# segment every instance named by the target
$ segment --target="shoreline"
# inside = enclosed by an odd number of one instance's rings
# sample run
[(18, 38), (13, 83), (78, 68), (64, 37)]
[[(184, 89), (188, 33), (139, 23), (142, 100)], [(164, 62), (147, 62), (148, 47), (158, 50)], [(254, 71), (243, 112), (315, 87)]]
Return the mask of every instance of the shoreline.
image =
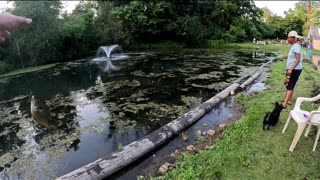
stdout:
[[(289, 152), (289, 147), (296, 131), (296, 124), (291, 122), (286, 133), (282, 134), (281, 132), (288, 115), (288, 111), (293, 108), (294, 104), (289, 106), (287, 110), (282, 111), (279, 122), (276, 126), (264, 131), (262, 129), (262, 123), (265, 113), (272, 110), (275, 102), (279, 102), (284, 97), (285, 89), (283, 84), (285, 61), (281, 61), (274, 64), (267, 82), (265, 91), (248, 95), (241, 93), (236, 96), (238, 102), (243, 105), (245, 112), (244, 116), (238, 121), (234, 122), (224, 131), (219, 139), (206, 150), (200, 152), (194, 155), (190, 153), (183, 153), (179, 161), (175, 164), (175, 168), (164, 175), (164, 179), (208, 179), (212, 178), (227, 179), (260, 179), (266, 177), (265, 179), (318, 179), (318, 168), (320, 163), (312, 160), (320, 158), (320, 146), (318, 146), (316, 151), (312, 152), (314, 132), (310, 134), (308, 138), (301, 138), (296, 148), (293, 152)], [(315, 70), (312, 65), (305, 63), (303, 72), (298, 82), (293, 98), (293, 103), (297, 97), (312, 97), (317, 93), (315, 85), (319, 82), (320, 78), (319, 72)], [(303, 108), (310, 110), (318, 108), (318, 104), (307, 104)], [(301, 171), (293, 171), (294, 167), (299, 167)]]

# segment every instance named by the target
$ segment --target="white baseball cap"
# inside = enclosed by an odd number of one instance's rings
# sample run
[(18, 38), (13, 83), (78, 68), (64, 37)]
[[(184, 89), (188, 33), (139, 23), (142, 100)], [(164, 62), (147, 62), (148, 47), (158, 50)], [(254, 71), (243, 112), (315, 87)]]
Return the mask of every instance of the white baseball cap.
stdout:
[(288, 37), (303, 38), (299, 35), (298, 34), (296, 31), (290, 31), (288, 35)]

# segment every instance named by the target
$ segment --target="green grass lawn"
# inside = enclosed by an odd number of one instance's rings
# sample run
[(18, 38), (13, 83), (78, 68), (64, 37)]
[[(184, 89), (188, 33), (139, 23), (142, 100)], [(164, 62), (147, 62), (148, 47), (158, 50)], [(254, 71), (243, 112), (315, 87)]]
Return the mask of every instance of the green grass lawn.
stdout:
[[(258, 50), (264, 52), (274, 51), (278, 51), (280, 52), (282, 56), (287, 56), (290, 49), (290, 45), (286, 44), (278, 44), (260, 45), (256, 45), (252, 43), (228, 43), (222, 46), (224, 47), (222, 48), (238, 49), (251, 51)], [(318, 50), (313, 49), (312, 52), (313, 55), (320, 55), (320, 51)], [(306, 48), (302, 48), (305, 52), (309, 49)], [(305, 59), (305, 56), (304, 57)]]
[(31, 72), (38, 71), (46, 69), (51, 68), (57, 65), (59, 63), (52, 63), (54, 64), (40, 65), (41, 66), (27, 67), (28, 68), (14, 70), (0, 75), (0, 78), (11, 76), (13, 76), (17, 75)]
[[(262, 123), (265, 113), (273, 109), (275, 100), (279, 102), (283, 100), (285, 93), (285, 88), (283, 84), (285, 61), (281, 61), (274, 64), (271, 71), (271, 77), (267, 80), (268, 89), (250, 96), (243, 93), (237, 94), (237, 101), (243, 106), (245, 113), (241, 119), (232, 123), (210, 147), (210, 149), (202, 151), (194, 155), (185, 153), (181, 156), (174, 169), (165, 174), (165, 179), (250, 179), (320, 179), (320, 143), (316, 151), (312, 152), (315, 135), (315, 130), (311, 131), (308, 138), (302, 136), (293, 152), (289, 152), (289, 147), (293, 139), (297, 126), (292, 120), (285, 134), (281, 133), (283, 127), (288, 116), (288, 111), (282, 111), (279, 124), (269, 130), (262, 131)], [(312, 97), (314, 88), (320, 81), (320, 75), (311, 65), (305, 63), (303, 72), (297, 85), (294, 95), (293, 102), (295, 102), (296, 97)], [(315, 109), (316, 104), (303, 104), (303, 108), (308, 110)], [(293, 104), (287, 108), (293, 108)]]

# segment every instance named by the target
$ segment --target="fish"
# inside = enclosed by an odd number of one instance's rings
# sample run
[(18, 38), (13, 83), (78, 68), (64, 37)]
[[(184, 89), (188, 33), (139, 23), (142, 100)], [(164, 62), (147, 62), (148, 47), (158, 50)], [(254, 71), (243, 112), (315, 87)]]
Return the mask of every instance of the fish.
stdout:
[(33, 95), (31, 98), (31, 103), (30, 108), (31, 114), (34, 120), (40, 125), (48, 129), (55, 129), (57, 128), (57, 124), (52, 118), (49, 109), (45, 103), (39, 98)]

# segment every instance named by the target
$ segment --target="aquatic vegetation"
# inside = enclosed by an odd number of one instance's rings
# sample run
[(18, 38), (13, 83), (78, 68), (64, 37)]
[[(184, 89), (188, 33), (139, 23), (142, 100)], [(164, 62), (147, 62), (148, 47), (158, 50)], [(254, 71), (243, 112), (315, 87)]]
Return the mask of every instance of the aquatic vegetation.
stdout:
[[(215, 53), (203, 50), (199, 51), (189, 50), (184, 52), (164, 53), (152, 53), (126, 60), (113, 61), (116, 66), (122, 67), (119, 71), (105, 72), (101, 69), (102, 64), (98, 62), (84, 61), (64, 64), (44, 71), (23, 75), (18, 78), (13, 77), (0, 83), (3, 88), (0, 92), (0, 106), (1, 110), (0, 115), (0, 161), (12, 167), (3, 167), (8, 172), (10, 177), (14, 178), (21, 174), (28, 179), (43, 179), (43, 177), (56, 177), (58, 172), (63, 174), (83, 165), (81, 163), (70, 166), (63, 166), (60, 162), (69, 162), (76, 158), (81, 158), (87, 147), (94, 148), (96, 152), (85, 155), (89, 160), (95, 160), (97, 154), (108, 154), (118, 149), (117, 144), (121, 144), (124, 146), (186, 113), (189, 109), (198, 105), (229, 85), (234, 80), (251, 71), (264, 61), (256, 61), (251, 54), (238, 54), (234, 52), (219, 52)], [(50, 111), (50, 115), (57, 123), (57, 128), (53, 129), (44, 128), (33, 121), (30, 112), (30, 91), (44, 100)], [(0, 178), (5, 175), (0, 173)]]
[(182, 95), (181, 98), (181, 102), (185, 103), (184, 104), (184, 106), (189, 107), (193, 106), (192, 105), (196, 106), (200, 104), (201, 103), (199, 99), (200, 98), (190, 96), (186, 96)]
[(189, 82), (187, 81), (200, 80), (204, 80), (219, 79), (222, 77), (223, 73), (224, 72), (218, 71), (213, 71), (211, 72), (207, 73), (209, 74), (200, 74), (196, 76), (191, 77), (184, 80), (186, 81)]

